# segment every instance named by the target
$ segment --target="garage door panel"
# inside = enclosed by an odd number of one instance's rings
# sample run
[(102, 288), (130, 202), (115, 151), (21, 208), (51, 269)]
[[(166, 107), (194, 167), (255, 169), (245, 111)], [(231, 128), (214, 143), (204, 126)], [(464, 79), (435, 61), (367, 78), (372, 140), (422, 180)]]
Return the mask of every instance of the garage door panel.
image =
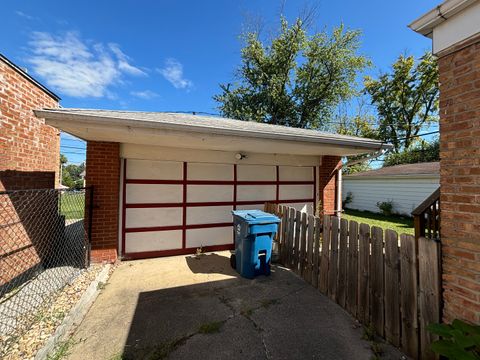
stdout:
[(276, 197), (276, 185), (237, 185), (237, 201), (257, 201), (274, 200)]
[(313, 167), (306, 167), (284, 166), (279, 166), (279, 179), (282, 181), (314, 181), (314, 176)]
[(205, 207), (191, 207), (187, 208), (187, 224), (204, 224), (221, 223), (225, 223), (232, 222), (232, 216), (231, 212), (234, 208), (231, 206), (210, 206)]
[(254, 165), (237, 165), (237, 181), (276, 181), (276, 166)]
[(187, 202), (212, 202), (233, 201), (233, 185), (187, 185)]
[(300, 199), (309, 199), (313, 198), (313, 187), (310, 185), (280, 185), (279, 190), (279, 200)]
[(140, 160), (130, 159), (127, 162), (126, 171), (127, 179), (137, 179), (160, 180), (181, 180), (183, 177), (183, 162), (163, 161)]
[(153, 227), (182, 225), (182, 208), (126, 208), (126, 228)]
[(126, 233), (125, 247), (125, 251), (129, 253), (152, 251), (158, 251), (174, 249), (182, 249), (182, 230), (175, 230), (173, 231), (154, 231), (131, 233)]
[(200, 163), (188, 163), (187, 168), (187, 180), (205, 180), (228, 181), (233, 181), (234, 175), (234, 169), (233, 165), (229, 164), (222, 164)]
[(126, 184), (126, 200), (127, 204), (144, 203), (180, 203), (183, 199), (183, 186), (181, 185), (148, 184)]
[(233, 244), (233, 226), (227, 227), (204, 228), (200, 229), (188, 229), (186, 232), (186, 244), (187, 248), (193, 248), (218, 245)]

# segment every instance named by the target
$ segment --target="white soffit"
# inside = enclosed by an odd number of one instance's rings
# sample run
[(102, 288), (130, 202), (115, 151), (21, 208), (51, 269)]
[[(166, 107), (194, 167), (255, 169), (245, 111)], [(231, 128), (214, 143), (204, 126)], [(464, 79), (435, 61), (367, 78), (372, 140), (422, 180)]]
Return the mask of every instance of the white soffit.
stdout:
[(437, 54), (446, 49), (456, 44), (466, 40), (480, 33), (480, 0), (447, 0), (438, 6), (414, 21), (408, 26), (413, 30), (423, 35), (433, 39), (433, 53)]

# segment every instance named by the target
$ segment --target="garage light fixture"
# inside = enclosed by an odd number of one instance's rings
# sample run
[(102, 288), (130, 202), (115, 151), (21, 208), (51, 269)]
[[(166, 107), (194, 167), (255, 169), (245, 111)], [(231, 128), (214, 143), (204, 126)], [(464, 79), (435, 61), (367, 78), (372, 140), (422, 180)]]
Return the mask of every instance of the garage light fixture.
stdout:
[(236, 155), (235, 153), (235, 157), (237, 160), (241, 160), (248, 157), (247, 156), (247, 155), (239, 153), (237, 153)]

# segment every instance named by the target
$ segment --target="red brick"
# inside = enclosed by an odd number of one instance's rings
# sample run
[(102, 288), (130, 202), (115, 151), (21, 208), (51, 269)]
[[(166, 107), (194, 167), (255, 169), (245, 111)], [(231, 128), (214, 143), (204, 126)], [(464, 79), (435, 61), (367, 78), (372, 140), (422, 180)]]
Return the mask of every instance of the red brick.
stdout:
[(442, 266), (443, 271), (444, 321), (450, 321), (457, 318), (476, 323), (480, 320), (480, 198), (480, 143), (479, 139), (480, 115), (480, 86), (478, 69), (480, 68), (480, 37), (463, 47), (459, 47), (439, 57), (440, 87), (440, 124), (441, 134), (440, 139), (441, 159), (440, 163), (441, 173), (441, 232), (443, 256)]
[(93, 262), (116, 262), (118, 254), (117, 252), (118, 236), (118, 222), (120, 179), (120, 168), (119, 143), (99, 142), (94, 142), (88, 141), (87, 147), (86, 186), (93, 186), (94, 192), (91, 245), (92, 249), (91, 257)]

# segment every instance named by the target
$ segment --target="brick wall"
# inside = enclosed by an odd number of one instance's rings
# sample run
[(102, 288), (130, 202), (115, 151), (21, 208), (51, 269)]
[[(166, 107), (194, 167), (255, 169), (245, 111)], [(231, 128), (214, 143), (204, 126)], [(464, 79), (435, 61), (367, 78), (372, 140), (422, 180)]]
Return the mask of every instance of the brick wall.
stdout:
[(92, 246), (92, 261), (97, 262), (114, 262), (117, 258), (118, 230), (119, 194), (120, 178), (120, 168), (119, 143), (99, 142), (93, 142), (89, 141), (87, 144), (87, 150), (86, 185), (94, 187), (92, 230), (91, 244)]
[[(0, 58), (0, 191), (9, 190), (37, 189), (54, 188), (58, 178), (59, 168), (59, 132), (34, 116), (33, 109), (46, 107), (58, 108), (58, 101), (23, 75), (16, 69)], [(49, 245), (45, 243), (49, 236), (49, 220), (45, 215), (50, 210), (56, 213), (57, 202), (53, 201), (47, 204), (44, 194), (35, 192), (22, 192), (14, 194), (4, 194), (0, 196), (0, 270), (0, 294), (21, 281), (28, 280), (27, 274), (43, 264), (45, 252)], [(34, 219), (40, 220), (34, 224)]]
[(448, 321), (458, 318), (480, 324), (480, 36), (446, 53), (439, 55), (440, 89), (440, 126), (441, 136), (440, 140), (441, 196), (441, 234), (443, 258), (444, 320)]
[(325, 214), (333, 214), (336, 209), (336, 171), (341, 165), (341, 158), (337, 156), (323, 156), (322, 159), (321, 165), (319, 168), (319, 178), (318, 182), (319, 190), (319, 197), (321, 204), (324, 215)]
[[(58, 180), (59, 165), (59, 149), (60, 139), (58, 130), (45, 124), (44, 121), (35, 117), (32, 110), (39, 108), (57, 108), (59, 103), (42, 89), (30, 81), (9, 65), (0, 59), (0, 191), (7, 189), (4, 182), (8, 182), (8, 190), (22, 188), (26, 185), (36, 188), (46, 185), (44, 181), (49, 181), (52, 176), (45, 174), (46, 180), (41, 177), (41, 173), (51, 173), (55, 174), (55, 179)], [(29, 177), (29, 172), (35, 172), (39, 182), (38, 186)], [(15, 178), (19, 181), (18, 185), (14, 182)]]

